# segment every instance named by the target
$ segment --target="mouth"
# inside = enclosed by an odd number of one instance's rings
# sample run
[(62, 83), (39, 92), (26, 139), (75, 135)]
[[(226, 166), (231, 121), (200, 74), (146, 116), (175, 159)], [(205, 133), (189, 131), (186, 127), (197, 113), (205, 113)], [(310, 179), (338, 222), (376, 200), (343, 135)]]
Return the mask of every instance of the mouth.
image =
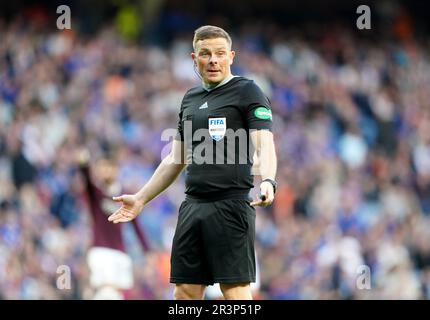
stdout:
[(219, 72), (221, 71), (219, 70), (209, 70), (207, 71), (210, 75), (214, 75), (218, 73)]

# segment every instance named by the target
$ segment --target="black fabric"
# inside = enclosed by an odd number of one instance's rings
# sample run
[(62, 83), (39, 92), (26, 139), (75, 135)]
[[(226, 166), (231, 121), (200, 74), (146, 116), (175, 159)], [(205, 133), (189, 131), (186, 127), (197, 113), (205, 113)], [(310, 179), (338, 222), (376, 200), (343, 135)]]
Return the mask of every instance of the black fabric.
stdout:
[[(256, 116), (256, 109), (265, 110), (271, 114), (270, 102), (261, 90), (253, 81), (242, 77), (235, 77), (225, 84), (208, 92), (200, 86), (188, 91), (183, 98), (178, 123), (178, 132), (176, 139), (184, 142), (186, 149), (188, 162), (185, 194), (204, 197), (210, 194), (219, 194), (226, 190), (237, 191), (248, 191), (254, 186), (251, 174), (253, 147), (249, 140), (249, 134), (251, 130), (272, 130), (272, 117), (266, 119)], [(225, 135), (221, 140), (217, 141), (212, 138), (209, 133), (209, 119), (221, 119), (226, 118), (226, 130), (236, 133), (240, 131), (245, 134), (245, 143), (240, 146), (238, 137)], [(234, 152), (227, 153), (227, 141), (235, 140)], [(205, 158), (211, 144), (213, 152), (211, 156), (212, 162), (200, 161)], [(197, 140), (196, 132), (199, 128), (203, 135)], [(186, 131), (186, 123), (192, 126), (192, 130)]]
[(255, 274), (256, 274), (254, 244), (255, 236), (255, 208), (251, 206), (248, 200), (236, 199), (202, 202), (201, 199), (194, 201), (188, 198), (180, 206), (178, 221), (173, 241), (171, 260), (171, 275), (170, 282), (174, 283), (197, 284), (211, 285), (215, 283), (244, 283), (255, 282)]

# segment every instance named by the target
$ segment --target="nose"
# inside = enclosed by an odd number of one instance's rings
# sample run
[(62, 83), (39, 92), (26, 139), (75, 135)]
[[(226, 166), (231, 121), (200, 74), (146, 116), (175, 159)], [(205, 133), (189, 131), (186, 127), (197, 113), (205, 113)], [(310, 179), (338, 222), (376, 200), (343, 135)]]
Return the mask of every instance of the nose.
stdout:
[(214, 64), (218, 63), (218, 58), (216, 54), (212, 54), (210, 58), (209, 63)]

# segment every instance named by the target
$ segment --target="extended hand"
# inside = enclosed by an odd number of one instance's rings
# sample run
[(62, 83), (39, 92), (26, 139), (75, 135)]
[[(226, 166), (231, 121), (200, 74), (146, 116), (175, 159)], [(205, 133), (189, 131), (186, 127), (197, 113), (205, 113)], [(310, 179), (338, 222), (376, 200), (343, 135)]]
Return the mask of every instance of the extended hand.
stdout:
[(115, 223), (124, 222), (128, 222), (132, 220), (139, 215), (144, 205), (140, 203), (135, 195), (120, 195), (122, 196), (112, 198), (114, 201), (123, 203), (121, 207), (111, 215), (108, 217), (108, 221)]

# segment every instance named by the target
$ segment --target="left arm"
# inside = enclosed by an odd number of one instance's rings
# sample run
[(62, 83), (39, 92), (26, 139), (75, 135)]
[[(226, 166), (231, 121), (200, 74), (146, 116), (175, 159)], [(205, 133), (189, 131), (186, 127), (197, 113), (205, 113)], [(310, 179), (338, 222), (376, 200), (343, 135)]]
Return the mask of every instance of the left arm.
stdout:
[[(272, 132), (268, 130), (255, 130), (250, 133), (251, 140), (255, 149), (256, 155), (258, 159), (259, 167), (259, 173), (261, 177), (261, 180), (268, 179), (275, 180), (276, 173), (277, 169), (277, 160), (273, 136)], [(273, 202), (274, 198), (274, 189), (271, 183), (266, 181), (266, 182), (263, 181), (260, 185), (261, 196), (265, 196), (265, 200), (260, 199), (252, 202), (251, 205), (255, 206), (268, 206)]]
[[(275, 180), (277, 165), (277, 161), (272, 131), (272, 114), (269, 100), (258, 86), (253, 81), (249, 81), (242, 89), (240, 99), (241, 105), (243, 106), (246, 117), (246, 126), (250, 131), (250, 138), (255, 150), (259, 170), (256, 174), (261, 176), (262, 180), (267, 179)], [(270, 205), (273, 201), (274, 197), (274, 189), (273, 184), (267, 181), (260, 184), (260, 199), (252, 202), (251, 205), (266, 206)]]

